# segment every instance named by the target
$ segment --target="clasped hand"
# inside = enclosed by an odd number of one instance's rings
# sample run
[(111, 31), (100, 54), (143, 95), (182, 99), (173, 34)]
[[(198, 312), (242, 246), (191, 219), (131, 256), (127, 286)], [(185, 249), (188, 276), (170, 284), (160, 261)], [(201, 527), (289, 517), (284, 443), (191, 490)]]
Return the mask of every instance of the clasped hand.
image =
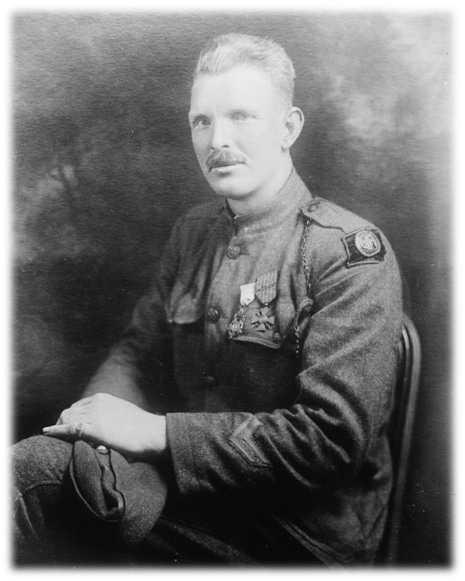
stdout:
[(102, 445), (117, 450), (126, 456), (137, 458), (148, 458), (159, 454), (166, 450), (167, 445), (165, 417), (147, 412), (127, 401), (105, 393), (100, 393), (78, 401), (62, 412), (56, 424), (42, 429), (45, 435), (71, 441), (82, 439), (94, 445)]

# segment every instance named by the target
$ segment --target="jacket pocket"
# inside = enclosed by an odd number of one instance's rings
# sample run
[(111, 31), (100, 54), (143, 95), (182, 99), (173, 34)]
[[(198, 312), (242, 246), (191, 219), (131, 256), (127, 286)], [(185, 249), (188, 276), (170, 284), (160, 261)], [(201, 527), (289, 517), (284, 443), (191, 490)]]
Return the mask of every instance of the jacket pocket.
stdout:
[(198, 404), (194, 402), (202, 402), (204, 397), (205, 377), (204, 371), (206, 367), (204, 343), (204, 321), (203, 302), (200, 297), (195, 295), (195, 292), (188, 291), (182, 283), (176, 283), (166, 309), (168, 317), (172, 327), (173, 341), (173, 364), (175, 371), (175, 378), (177, 386), (183, 396), (187, 398), (189, 410)]
[(296, 349), (298, 355), (300, 352), (301, 344), (308, 331), (310, 317), (313, 305), (312, 299), (306, 298), (298, 304), (297, 308), (292, 301), (278, 300), (275, 305), (271, 304), (267, 307), (262, 307), (255, 299), (248, 308), (245, 317), (242, 333), (232, 339), (236, 341), (255, 343), (274, 349), (280, 349), (285, 343)]

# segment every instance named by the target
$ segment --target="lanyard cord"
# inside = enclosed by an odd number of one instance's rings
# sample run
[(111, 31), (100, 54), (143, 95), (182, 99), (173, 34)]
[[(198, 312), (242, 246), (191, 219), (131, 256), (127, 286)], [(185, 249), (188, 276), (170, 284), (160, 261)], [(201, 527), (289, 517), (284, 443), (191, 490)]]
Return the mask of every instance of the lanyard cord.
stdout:
[[(301, 244), (301, 256), (306, 284), (307, 297), (311, 297), (310, 270), (307, 257), (307, 239), (311, 221), (309, 218), (306, 222)], [(295, 353), (298, 358), (301, 354), (301, 340), (299, 324), (299, 312), (295, 318), (294, 330), (296, 342), (296, 346)]]
[(310, 225), (311, 221), (309, 218), (306, 222), (303, 236), (301, 246), (301, 255), (306, 283), (307, 296), (310, 297), (311, 295), (310, 270), (307, 257), (307, 239)]

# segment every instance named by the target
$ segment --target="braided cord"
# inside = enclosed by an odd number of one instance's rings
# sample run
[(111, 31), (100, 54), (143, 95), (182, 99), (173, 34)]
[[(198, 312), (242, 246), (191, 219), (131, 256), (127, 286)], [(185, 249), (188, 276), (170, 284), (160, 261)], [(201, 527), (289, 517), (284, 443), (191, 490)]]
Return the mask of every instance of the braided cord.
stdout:
[[(301, 244), (301, 257), (303, 266), (306, 285), (307, 296), (310, 297), (311, 286), (310, 279), (310, 270), (307, 257), (307, 239), (311, 221), (307, 219)], [(296, 342), (296, 356), (299, 357), (301, 353), (300, 328), (299, 329), (298, 319), (296, 318), (294, 329), (295, 336)]]
[(307, 250), (307, 239), (311, 221), (307, 219), (305, 226), (304, 232), (301, 245), (301, 255), (306, 283), (307, 296), (310, 297), (311, 286), (310, 279), (310, 270), (308, 262), (306, 248)]

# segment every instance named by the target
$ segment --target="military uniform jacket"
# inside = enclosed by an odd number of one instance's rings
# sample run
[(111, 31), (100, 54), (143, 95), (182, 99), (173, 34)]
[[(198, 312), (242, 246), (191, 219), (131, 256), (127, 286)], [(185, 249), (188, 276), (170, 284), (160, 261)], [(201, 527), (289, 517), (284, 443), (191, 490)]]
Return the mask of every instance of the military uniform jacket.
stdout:
[(87, 392), (107, 391), (144, 405), (136, 392), (143, 383), (157, 397), (154, 409), (167, 414), (167, 432), (177, 491), (194, 502), (210, 498), (239, 499), (245, 510), (264, 510), (281, 523), (294, 537), (325, 562), (334, 565), (371, 560), (381, 537), (391, 483), (391, 464), (385, 430), (390, 410), (402, 316), (400, 276), (393, 252), (383, 234), (366, 221), (324, 199), (313, 198), (294, 170), (286, 184), (269, 205), (250, 215), (234, 216), (226, 203), (216, 199), (192, 210), (178, 221), (165, 250), (152, 293), (140, 301), (126, 333), (92, 382)]

